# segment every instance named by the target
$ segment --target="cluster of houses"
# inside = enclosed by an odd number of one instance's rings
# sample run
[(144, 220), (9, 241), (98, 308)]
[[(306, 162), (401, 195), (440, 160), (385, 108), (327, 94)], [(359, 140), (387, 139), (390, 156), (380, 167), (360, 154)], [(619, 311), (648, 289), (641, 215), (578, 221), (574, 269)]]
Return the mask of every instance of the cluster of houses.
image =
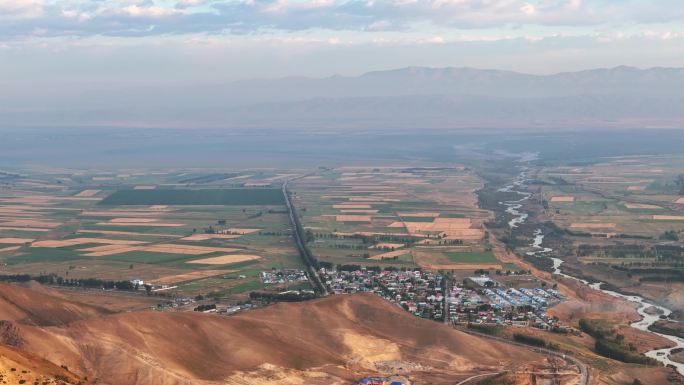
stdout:
[(133, 286), (136, 290), (148, 290), (152, 292), (156, 292), (170, 290), (178, 288), (172, 285), (164, 284), (158, 284), (150, 282), (146, 282), (139, 278), (135, 278), (130, 281)]
[(350, 294), (360, 292), (372, 292), (400, 306), (417, 316), (430, 319), (443, 320), (444, 299), (443, 288), (443, 277), (435, 272), (416, 270), (385, 270), (381, 271), (361, 269), (352, 271), (321, 269), (319, 273), (331, 294)]
[(293, 282), (305, 282), (309, 280), (306, 274), (303, 270), (293, 269), (289, 269), (279, 270), (273, 269), (270, 271), (262, 271), (260, 274), (260, 278), (263, 284), (279, 284)]
[(530, 326), (558, 332), (574, 332), (573, 329), (546, 313), (546, 309), (564, 300), (563, 296), (554, 288), (546, 287), (524, 288), (508, 288), (486, 276), (478, 276), (469, 278), (462, 284), (455, 285), (446, 290), (444, 277), (436, 272), (418, 270), (370, 270), (362, 268), (357, 270), (320, 269), (319, 274), (331, 294), (351, 294), (359, 292), (372, 292), (396, 304), (416, 316), (440, 321), (444, 320), (444, 312), (448, 310), (448, 321), (455, 325), (476, 324)]
[(406, 377), (399, 375), (392, 375), (387, 377), (381, 378), (383, 377), (365, 377), (356, 381), (355, 384), (358, 385), (410, 385), (410, 381)]
[(454, 324), (466, 324), (470, 323), (481, 324), (525, 326), (532, 326), (547, 330), (562, 332), (572, 332), (571, 328), (546, 313), (546, 309), (564, 300), (563, 296), (555, 289), (542, 287), (530, 288), (507, 288), (487, 277), (472, 277), (468, 280), (482, 287), (477, 288), (458, 286), (453, 286), (448, 294), (449, 310), (449, 320)]

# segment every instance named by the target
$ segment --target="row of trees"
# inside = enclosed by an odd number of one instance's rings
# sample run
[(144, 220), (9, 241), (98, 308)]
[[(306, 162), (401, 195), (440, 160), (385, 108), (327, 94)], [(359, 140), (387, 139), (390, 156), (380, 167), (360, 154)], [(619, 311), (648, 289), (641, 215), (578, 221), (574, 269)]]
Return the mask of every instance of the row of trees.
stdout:
[[(0, 276), (0, 280), (11, 282), (21, 282), (36, 281), (42, 284), (74, 287), (93, 288), (112, 289), (132, 291), (140, 288), (129, 281), (117, 281), (103, 280), (95, 278), (64, 278), (55, 274), (33, 276), (26, 274), (18, 274), (16, 275), (6, 275)], [(151, 288), (149, 285), (145, 285), (146, 290), (150, 292)]]
[(255, 300), (259, 300), (265, 302), (297, 302), (304, 301), (316, 298), (315, 294), (309, 292), (297, 291), (292, 291), (288, 292), (277, 293), (259, 292), (249, 292), (250, 299)]
[(625, 345), (625, 339), (624, 335), (615, 332), (615, 330), (607, 328), (598, 320), (594, 320), (580, 319), (579, 326), (581, 330), (595, 338), (596, 341), (594, 350), (599, 354), (605, 357), (628, 363), (633, 363), (647, 365), (658, 365), (658, 361), (653, 359), (636, 353), (636, 346), (632, 344)]

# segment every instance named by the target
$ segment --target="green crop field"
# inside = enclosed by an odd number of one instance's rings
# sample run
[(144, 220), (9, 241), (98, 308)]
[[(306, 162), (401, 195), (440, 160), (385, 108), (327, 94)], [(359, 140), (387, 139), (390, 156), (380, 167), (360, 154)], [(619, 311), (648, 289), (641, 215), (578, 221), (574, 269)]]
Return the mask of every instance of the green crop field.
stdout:
[(32, 263), (41, 262), (58, 262), (62, 261), (80, 259), (81, 257), (73, 250), (53, 248), (32, 247), (25, 250), (27, 251), (11, 257), (6, 260), (8, 264)]
[(483, 264), (498, 264), (499, 262), (490, 250), (485, 252), (444, 252), (444, 254), (450, 261), (455, 263), (474, 264), (480, 263)]
[[(199, 258), (195, 255), (165, 253), (160, 253), (140, 251), (130, 251), (132, 252), (121, 253), (103, 257), (99, 259), (115, 261), (120, 261), (136, 263), (143, 263), (156, 264), (169, 263)], [(215, 255), (213, 254), (207, 254), (206, 258)], [(218, 255), (220, 253), (214, 253)]]
[(401, 217), (401, 220), (405, 222), (420, 222), (425, 223), (434, 222), (434, 218), (432, 217)]
[(284, 198), (281, 189), (257, 188), (237, 188), (235, 189), (219, 189), (183, 190), (179, 189), (139, 190), (130, 189), (117, 191), (100, 202), (101, 205), (285, 205)]

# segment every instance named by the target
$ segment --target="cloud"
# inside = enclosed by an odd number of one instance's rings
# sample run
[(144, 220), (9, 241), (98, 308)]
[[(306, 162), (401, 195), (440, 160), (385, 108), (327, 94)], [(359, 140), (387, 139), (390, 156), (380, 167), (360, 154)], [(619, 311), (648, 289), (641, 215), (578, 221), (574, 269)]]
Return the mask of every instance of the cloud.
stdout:
[(34, 19), (43, 15), (43, 5), (41, 1), (35, 0), (0, 0), (0, 20), (21, 20)]
[(473, 29), (514, 29), (522, 26), (567, 27), (626, 25), (635, 25), (684, 21), (684, 6), (680, 0), (403, 0), (102, 0), (98, 1), (74, 0), (0, 0), (0, 39), (33, 34), (37, 30), (43, 31), (43, 36), (144, 36), (190, 34), (250, 34), (293, 32), (320, 30), (380, 33), (389, 31), (420, 32), (420, 28)]

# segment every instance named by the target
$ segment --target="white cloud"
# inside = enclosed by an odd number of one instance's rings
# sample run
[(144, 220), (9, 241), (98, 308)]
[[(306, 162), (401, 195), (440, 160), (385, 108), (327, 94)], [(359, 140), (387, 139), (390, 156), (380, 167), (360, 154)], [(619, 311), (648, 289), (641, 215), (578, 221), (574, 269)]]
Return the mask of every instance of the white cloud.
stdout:
[(43, 14), (43, 2), (36, 0), (0, 0), (0, 20), (5, 19), (29, 19), (38, 17)]
[(135, 36), (193, 34), (219, 34), (276, 33), (317, 30), (381, 33), (396, 31), (408, 34), (434, 34), (435, 30), (499, 29), (504, 36), (511, 30), (527, 26), (541, 28), (618, 28), (614, 26), (649, 29), (645, 26), (654, 23), (672, 23), (684, 29), (684, 3), (680, 0), (624, 0), (620, 1), (592, 0), (258, 0), (0, 0), (0, 40), (29, 34), (37, 28), (44, 29), (47, 36)]
[(124, 7), (122, 10), (122, 12), (131, 16), (138, 17), (161, 17), (174, 15), (183, 13), (182, 12), (174, 9), (170, 9), (157, 6), (141, 6), (134, 4)]

